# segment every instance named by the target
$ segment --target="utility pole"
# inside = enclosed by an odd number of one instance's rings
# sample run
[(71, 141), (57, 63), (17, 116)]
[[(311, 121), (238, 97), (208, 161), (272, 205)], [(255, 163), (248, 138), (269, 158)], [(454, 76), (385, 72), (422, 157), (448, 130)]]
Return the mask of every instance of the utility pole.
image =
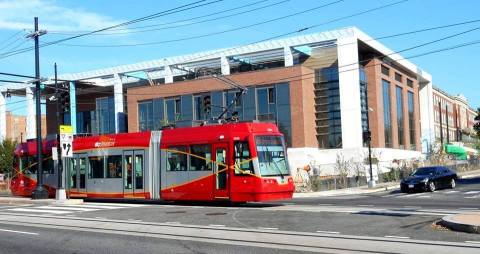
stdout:
[(442, 115), (443, 115), (441, 111), (442, 111), (441, 102), (438, 103), (439, 115), (440, 132), (441, 151), (443, 152), (443, 132), (442, 119)]
[(48, 198), (48, 194), (47, 190), (43, 186), (43, 173), (42, 164), (43, 160), (42, 155), (42, 148), (41, 125), (41, 101), (40, 78), (39, 50), (39, 37), (47, 32), (43, 30), (39, 31), (38, 28), (38, 17), (34, 17), (34, 32), (26, 37), (34, 38), (35, 46), (35, 80), (36, 88), (35, 92), (36, 102), (36, 136), (37, 148), (37, 184), (36, 188), (32, 193), (32, 199), (44, 199)]
[(55, 62), (54, 66), (55, 84), (56, 117), (57, 127), (57, 133), (56, 137), (57, 145), (56, 144), (58, 157), (57, 164), (57, 166), (58, 184), (56, 192), (56, 199), (59, 200), (65, 200), (66, 198), (65, 188), (63, 186), (63, 176), (62, 178), (63, 169), (62, 158), (60, 154), (61, 149), (60, 146), (60, 125), (64, 123), (61, 119), (60, 114), (60, 97), (58, 81), (57, 76), (57, 65)]
[(369, 117), (370, 109), (368, 105), (368, 84), (365, 84), (365, 88), (366, 112), (367, 130), (366, 133), (368, 135), (363, 135), (366, 139), (368, 146), (368, 153), (369, 167), (370, 179), (368, 183), (368, 187), (371, 188), (375, 187), (376, 185), (373, 175), (372, 160), (371, 141), (371, 133), (369, 121)]
[(447, 143), (445, 144), (449, 144), (450, 143), (449, 134), (449, 125), (448, 110), (448, 105), (449, 104), (445, 105), (446, 115), (446, 123), (447, 139)]

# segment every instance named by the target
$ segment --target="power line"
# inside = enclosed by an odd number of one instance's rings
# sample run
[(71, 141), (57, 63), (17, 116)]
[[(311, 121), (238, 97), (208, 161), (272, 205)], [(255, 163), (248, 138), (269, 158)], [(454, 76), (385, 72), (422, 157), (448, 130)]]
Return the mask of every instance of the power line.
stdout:
[[(223, 0), (216, 0), (202, 4), (200, 3), (204, 2), (208, 0), (200, 0), (195, 2), (194, 2), (177, 7), (164, 11), (153, 14), (132, 20), (115, 25), (93, 31), (73, 36), (42, 44), (40, 47), (48, 46), (60, 43), (66, 41), (86, 36), (100, 32), (119, 27), (128, 26), (128, 25), (160, 17), (180, 12), (213, 4), (218, 2), (225, 1)], [(34, 47), (25, 48), (0, 55), (0, 59), (2, 59), (14, 55), (26, 52), (34, 49)]]
[[(1, 42), (0, 41), (0, 45), (6, 43), (17, 36), (21, 33), (25, 31), (23, 30), (21, 30), (15, 33), (11, 36)], [(1, 47), (0, 50), (2, 50), (6, 47), (8, 47), (8, 45)]]
[(16, 74), (10, 73), (0, 72), (0, 75), (10, 76), (19, 77), (26, 78), (30, 78), (35, 79), (35, 77), (26, 75)]
[[(214, 21), (239, 15), (267, 8), (281, 4), (282, 4), (291, 0), (284, 0), (263, 6), (248, 10), (232, 14), (214, 18), (191, 23), (184, 23), (186, 22), (201, 18), (212, 16), (219, 14), (223, 14), (226, 12), (230, 12), (236, 10), (242, 9), (246, 7), (250, 7), (257, 4), (270, 1), (271, 0), (263, 0), (251, 3), (240, 6), (233, 8), (227, 9), (220, 11), (186, 19), (183, 19), (171, 22), (142, 26), (125, 28), (113, 29), (110, 31), (118, 31), (120, 32), (102, 33), (97, 33), (93, 35), (111, 35), (128, 34), (148, 32), (181, 27), (195, 25), (211, 21)], [(50, 34), (64, 34), (68, 35), (75, 34), (79, 33), (74, 33), (50, 32)], [(154, 29), (140, 30), (144, 28), (150, 28), (153, 27), (162, 27), (160, 28)], [(177, 24), (179, 25), (165, 26), (171, 24)], [(129, 31), (131, 30), (135, 30), (139, 29), (139, 31)], [(130, 30), (125, 32), (120, 31)]]
[(202, 38), (237, 31), (242, 30), (253, 27), (266, 24), (280, 20), (293, 17), (299, 15), (314, 11), (345, 1), (346, 0), (337, 0), (332, 2), (325, 4), (320, 5), (315, 7), (306, 9), (302, 11), (297, 12), (287, 15), (247, 25), (234, 28), (211, 33), (201, 34), (203, 35), (192, 36), (181, 38), (169, 40), (142, 43), (126, 44), (121, 44), (99, 45), (77, 44), (68, 44), (62, 43), (58, 45), (64, 46), (85, 47), (100, 47), (105, 48), (105, 47), (109, 48), (114, 47), (131, 47), (140, 46), (153, 45), (183, 41)]

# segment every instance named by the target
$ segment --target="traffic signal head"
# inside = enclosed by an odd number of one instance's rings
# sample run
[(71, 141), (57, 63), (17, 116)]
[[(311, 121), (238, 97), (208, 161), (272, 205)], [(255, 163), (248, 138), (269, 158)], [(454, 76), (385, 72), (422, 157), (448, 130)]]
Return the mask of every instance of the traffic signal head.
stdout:
[(61, 111), (64, 112), (69, 112), (70, 110), (70, 98), (69, 93), (60, 93), (60, 101)]
[(371, 131), (369, 130), (365, 130), (367, 131), (363, 131), (363, 138), (364, 142), (370, 142), (371, 140)]
[(211, 111), (211, 100), (210, 96), (205, 96), (203, 99), (203, 108), (205, 113), (210, 113)]

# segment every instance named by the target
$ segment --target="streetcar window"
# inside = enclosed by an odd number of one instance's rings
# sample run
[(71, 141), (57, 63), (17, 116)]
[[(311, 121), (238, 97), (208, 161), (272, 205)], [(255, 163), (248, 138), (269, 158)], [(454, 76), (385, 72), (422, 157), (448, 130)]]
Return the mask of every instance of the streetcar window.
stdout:
[(212, 170), (211, 157), (212, 159), (211, 152), (211, 146), (209, 145), (193, 145), (191, 146), (190, 147), (190, 170), (193, 171), (208, 171)]
[(284, 145), (283, 137), (279, 136), (258, 136), (255, 138), (257, 149), (257, 154), (259, 163), (260, 173), (263, 176), (279, 176), (288, 175), (289, 172), (286, 160)]
[(247, 141), (236, 141), (234, 144), (234, 155), (235, 167), (234, 165), (236, 175), (249, 174), (253, 174), (253, 165), (249, 148), (249, 145)]
[(25, 157), (20, 157), (20, 170), (25, 174), (35, 174), (37, 169), (35, 161), (33, 157), (29, 156), (23, 156)]
[(105, 160), (103, 156), (92, 156), (94, 157), (89, 157), (90, 170), (89, 174), (89, 178), (104, 178), (104, 160)]
[(122, 176), (122, 162), (121, 164), (122, 156), (120, 155), (115, 155), (113, 156), (107, 156), (107, 178), (121, 178)]
[(187, 169), (187, 158), (186, 147), (184, 146), (178, 146), (176, 147), (169, 147), (167, 153), (167, 171), (186, 171)]

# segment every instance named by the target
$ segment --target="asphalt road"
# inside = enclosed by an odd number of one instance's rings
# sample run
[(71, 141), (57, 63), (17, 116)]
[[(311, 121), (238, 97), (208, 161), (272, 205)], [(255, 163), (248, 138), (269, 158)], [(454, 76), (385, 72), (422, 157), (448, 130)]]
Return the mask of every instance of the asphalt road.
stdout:
[[(90, 202), (80, 205), (70, 205), (0, 206), (0, 253), (301, 253), (309, 251), (327, 253), (354, 253), (367, 252), (420, 253), (436, 249), (440, 253), (480, 253), (480, 235), (455, 232), (437, 226), (436, 222), (445, 215), (479, 210), (480, 206), (480, 178), (461, 180), (455, 190), (447, 189), (429, 193), (402, 194), (397, 191), (368, 194), (296, 199), (290, 201), (269, 203), (254, 203), (238, 206), (222, 204), (192, 203), (175, 204), (162, 202)], [(19, 233), (13, 231), (32, 232), (37, 235)]]

